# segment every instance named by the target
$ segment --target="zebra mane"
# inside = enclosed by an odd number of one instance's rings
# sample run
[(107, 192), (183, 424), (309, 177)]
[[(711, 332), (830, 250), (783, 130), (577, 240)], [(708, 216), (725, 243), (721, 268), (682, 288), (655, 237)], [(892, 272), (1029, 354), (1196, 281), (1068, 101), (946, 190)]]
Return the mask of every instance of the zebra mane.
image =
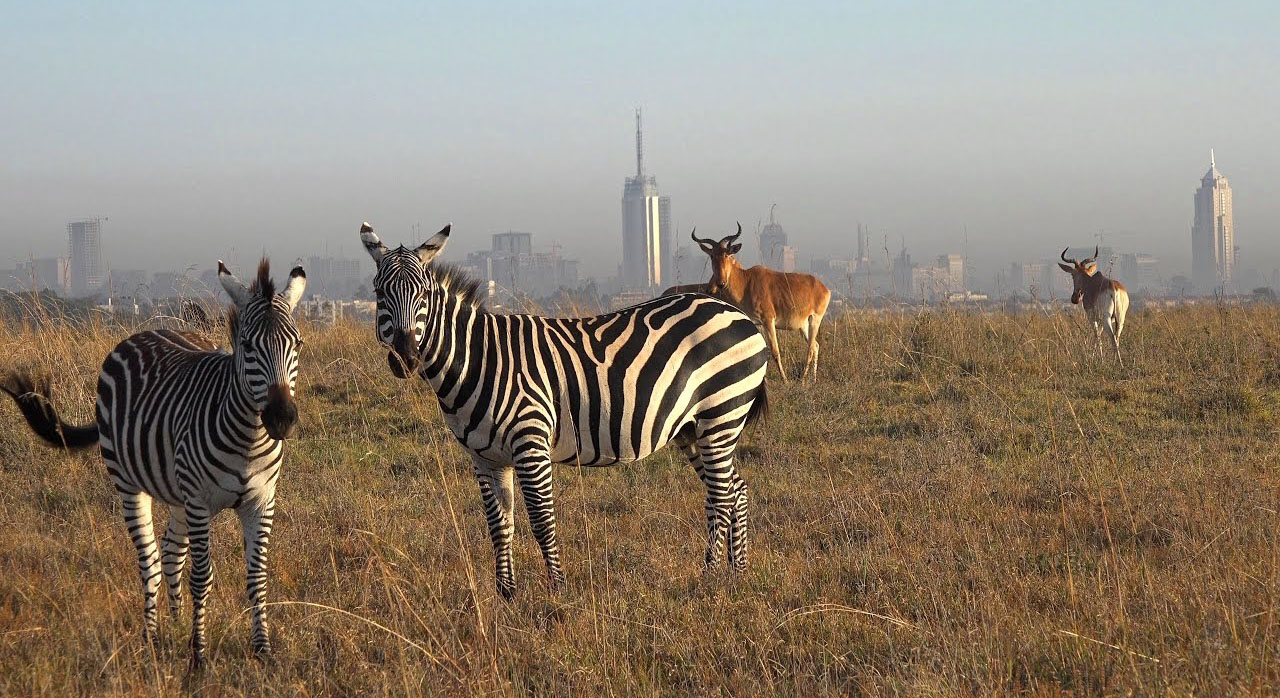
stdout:
[(458, 266), (453, 264), (437, 261), (433, 261), (429, 267), (437, 283), (449, 293), (458, 298), (464, 303), (476, 309), (484, 309), (484, 299), (483, 282), (469, 275)]
[(256, 277), (249, 286), (250, 293), (257, 293), (264, 298), (271, 298), (275, 293), (275, 285), (273, 280), (270, 275), (270, 263), (268, 258), (264, 256), (259, 263)]

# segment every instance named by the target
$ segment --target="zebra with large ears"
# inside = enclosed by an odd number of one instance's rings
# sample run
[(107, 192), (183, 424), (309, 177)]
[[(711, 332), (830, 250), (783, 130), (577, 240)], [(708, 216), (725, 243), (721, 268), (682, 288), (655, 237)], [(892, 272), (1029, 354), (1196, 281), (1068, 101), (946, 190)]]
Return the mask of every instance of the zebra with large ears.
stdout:
[(734, 453), (743, 429), (766, 408), (765, 374), (770, 353), (751, 319), (724, 301), (701, 294), (676, 294), (595, 318), (567, 319), (495, 314), (484, 309), (480, 284), (453, 267), (433, 261), (448, 241), (449, 226), (416, 248), (387, 249), (367, 222), (360, 229), (361, 240), (378, 267), (373, 281), (377, 299), (377, 336), (389, 348), (389, 367), (401, 378), (417, 372), (435, 391), (448, 427), (472, 457), (495, 552), (498, 591), (507, 598), (516, 590), (511, 554), (517, 481), (553, 587), (563, 582), (554, 508), (552, 464), (603, 466), (638, 460), (674, 442), (693, 465), (706, 489), (707, 545), (704, 564), (714, 568), (726, 555), (734, 570), (744, 570), (747, 560), (747, 487), (735, 466)]
[[(200, 668), (206, 647), (205, 610), (212, 573), (209, 540), (211, 519), (223, 509), (234, 509), (242, 523), (249, 602), (253, 610), (252, 647), (259, 654), (270, 652), (265, 599), (267, 547), (273, 520), (275, 492), (283, 456), (283, 441), (294, 432), (298, 416), (294, 397), (301, 340), (292, 315), (306, 287), (306, 274), (300, 266), (293, 268), (284, 291), (277, 293), (264, 258), (254, 281), (246, 287), (219, 261), (219, 281), (234, 303), (229, 320), (233, 354), (218, 348), (200, 334), (161, 330), (137, 333), (117, 345), (103, 362), (97, 386), (97, 425), (72, 426), (62, 420), (49, 400), (49, 382), (13, 372), (0, 381), (0, 388), (13, 397), (33, 431), (52, 446), (79, 449), (98, 445), (109, 475), (122, 501), (125, 523), (136, 549), (143, 590), (143, 637), (150, 641), (157, 636), (157, 596), (163, 578), (172, 614), (181, 609), (181, 578), (189, 548), (193, 562), (189, 581), (193, 610), (191, 667)], [(156, 498), (169, 507), (169, 522), (159, 547), (153, 530), (152, 503)]]

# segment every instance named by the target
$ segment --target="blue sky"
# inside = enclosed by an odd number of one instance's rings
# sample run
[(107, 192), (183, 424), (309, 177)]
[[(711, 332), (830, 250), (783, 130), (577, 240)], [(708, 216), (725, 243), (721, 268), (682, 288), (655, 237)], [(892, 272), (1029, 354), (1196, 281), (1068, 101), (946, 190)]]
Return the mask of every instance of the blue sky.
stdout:
[(156, 3), (78, 4), (53, 2), (6, 5), (0, 35), (0, 240), (12, 259), (62, 251), (67, 219), (91, 214), (108, 215), (108, 256), (114, 267), (172, 268), (267, 252), (290, 258), (320, 250), (355, 255), (357, 225), (368, 218), (392, 240), (453, 221), (457, 251), (485, 247), (489, 232), (531, 230), (539, 246), (559, 242), (596, 268), (612, 269), (619, 253), (621, 180), (634, 169), (632, 111), (644, 106), (648, 169), (670, 197), (680, 229), (728, 230), (735, 219), (752, 226), (773, 202), (804, 257), (850, 252), (858, 220), (923, 257), (955, 249), (961, 226), (969, 228), (971, 249), (1009, 258), (1037, 258), (1106, 230), (1122, 244), (1176, 261), (1188, 257), (1191, 197), (1212, 146), (1235, 191), (1238, 238), (1243, 250), (1269, 269), (1280, 263), (1280, 199), (1272, 194), (1280, 169), (1280, 92), (1273, 85), (1280, 68), (1280, 11), (1275, 3), (967, 3), (731, 3), (563, 3), (426, 7), (416, 4), (212, 4), (182, 8)]

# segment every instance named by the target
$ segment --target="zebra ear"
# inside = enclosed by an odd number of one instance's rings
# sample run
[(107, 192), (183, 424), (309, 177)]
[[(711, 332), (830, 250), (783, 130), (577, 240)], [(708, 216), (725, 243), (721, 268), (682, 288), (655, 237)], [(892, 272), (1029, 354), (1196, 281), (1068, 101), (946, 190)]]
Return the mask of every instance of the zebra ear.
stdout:
[(307, 283), (307, 277), (303, 268), (300, 264), (291, 269), (289, 282), (281, 295), (288, 305), (291, 312), (296, 308), (305, 290)]
[(373, 230), (372, 226), (367, 222), (363, 222), (360, 231), (360, 238), (365, 248), (376, 263), (380, 263), (387, 252), (387, 248)]
[(236, 278), (225, 265), (222, 260), (218, 260), (218, 277), (222, 286), (237, 308), (243, 308), (249, 300), (250, 294), (245, 285)]
[(451, 222), (421, 245), (414, 250), (424, 265), (428, 263), (438, 255), (443, 249), (447, 242), (451, 229)]

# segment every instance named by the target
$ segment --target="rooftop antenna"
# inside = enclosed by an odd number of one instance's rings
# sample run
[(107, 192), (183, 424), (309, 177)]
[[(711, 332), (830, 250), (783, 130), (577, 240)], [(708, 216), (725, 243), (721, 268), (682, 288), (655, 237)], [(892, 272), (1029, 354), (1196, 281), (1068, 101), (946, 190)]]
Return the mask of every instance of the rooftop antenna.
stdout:
[(771, 204), (770, 213), (770, 225), (775, 225), (775, 221), (774, 210), (777, 206), (776, 202)]
[(643, 179), (643, 147), (642, 124), (642, 117), (641, 108), (637, 107), (635, 111), (636, 123), (636, 152), (637, 174), (637, 179)]
[(1214, 150), (1215, 149), (1211, 148), (1211, 168), (1216, 167), (1215, 161)]

